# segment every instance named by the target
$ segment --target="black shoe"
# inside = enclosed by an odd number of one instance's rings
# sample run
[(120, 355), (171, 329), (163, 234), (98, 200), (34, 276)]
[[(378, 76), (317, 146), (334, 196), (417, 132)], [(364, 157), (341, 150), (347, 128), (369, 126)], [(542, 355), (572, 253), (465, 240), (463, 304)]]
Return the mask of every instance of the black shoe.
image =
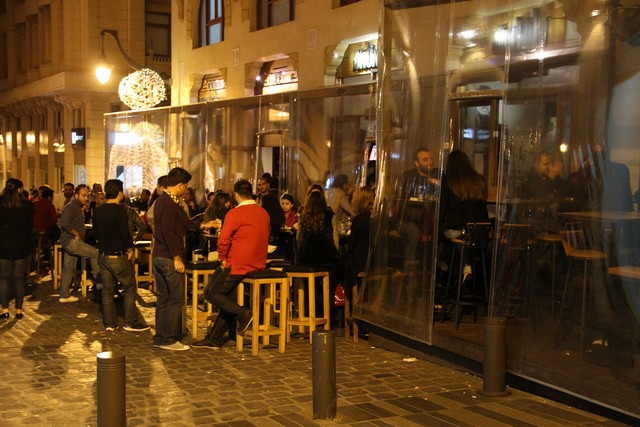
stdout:
[(251, 311), (252, 310), (247, 310), (247, 312), (239, 319), (237, 333), (243, 333), (247, 330), (253, 319), (253, 315)]
[(16, 313), (15, 316), (15, 318), (19, 320), (23, 318), (24, 316), (24, 315), (21, 311), (20, 313)]
[(222, 344), (213, 342), (205, 338), (205, 339), (194, 342), (191, 345), (191, 347), (196, 348), (207, 348), (211, 349), (216, 350), (220, 349), (222, 346)]
[(9, 319), (10, 315), (7, 311), (6, 313), (4, 313), (0, 314), (0, 320), (5, 320)]

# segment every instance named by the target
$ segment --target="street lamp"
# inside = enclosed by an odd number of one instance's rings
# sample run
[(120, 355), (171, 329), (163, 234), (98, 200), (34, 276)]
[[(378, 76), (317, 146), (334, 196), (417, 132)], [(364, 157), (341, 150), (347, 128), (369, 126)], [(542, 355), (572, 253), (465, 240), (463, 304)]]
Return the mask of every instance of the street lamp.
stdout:
[(109, 64), (104, 53), (104, 36), (107, 34), (111, 35), (115, 40), (120, 53), (129, 66), (136, 71), (124, 77), (120, 82), (118, 91), (121, 101), (134, 110), (141, 109), (151, 108), (163, 101), (166, 97), (166, 91), (165, 82), (161, 76), (157, 72), (134, 61), (125, 51), (120, 41), (117, 30), (107, 29), (102, 29), (100, 32), (102, 44), (102, 48), (99, 61), (95, 71), (97, 79), (100, 83), (104, 84), (109, 80), (113, 66)]

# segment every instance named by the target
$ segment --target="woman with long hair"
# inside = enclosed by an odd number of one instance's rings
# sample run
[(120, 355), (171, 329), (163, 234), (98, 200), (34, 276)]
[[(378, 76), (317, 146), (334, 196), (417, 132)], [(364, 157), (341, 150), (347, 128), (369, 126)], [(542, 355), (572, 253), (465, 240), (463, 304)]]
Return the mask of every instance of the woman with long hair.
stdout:
[(27, 277), (30, 265), (30, 260), (34, 250), (34, 244), (32, 236), (34, 213), (34, 205), (22, 195), (23, 182), (18, 179), (9, 178), (0, 196), (0, 228), (2, 236), (0, 240), (0, 303), (2, 307), (0, 313), (0, 320), (9, 319), (9, 300), (12, 293), (15, 297), (15, 316), (17, 320), (23, 317), (22, 307), (25, 294)]
[[(451, 259), (443, 260), (446, 255), (452, 252), (447, 248), (451, 239), (460, 237), (467, 223), (489, 221), (487, 206), (487, 188), (484, 178), (473, 167), (467, 155), (462, 150), (454, 150), (448, 155), (446, 168), (441, 185), (440, 210), (440, 230), (442, 235), (446, 237), (439, 251), (441, 260), (440, 264), (442, 269), (451, 263)], [(472, 273), (469, 259), (464, 259), (463, 281)]]
[(333, 240), (333, 231), (332, 220), (333, 214), (327, 205), (322, 191), (314, 190), (308, 194), (297, 226), (298, 230), (297, 237), (298, 244), (297, 257), (297, 263), (310, 265), (332, 265), (338, 262), (338, 253)]
[(225, 217), (231, 206), (231, 199), (229, 194), (220, 190), (219, 192), (216, 192), (204, 213), (204, 222), (215, 220), (219, 220), (223, 222)]
[[(322, 269), (329, 272), (330, 286), (330, 296), (335, 294), (340, 265), (338, 251), (333, 240), (333, 230), (332, 221), (333, 213), (327, 205), (322, 191), (314, 189), (307, 195), (299, 221), (295, 226), (297, 230), (297, 248), (295, 259), (296, 265), (310, 266)], [(323, 304), (321, 278), (317, 278), (315, 287), (316, 299), (316, 313), (323, 313)], [(331, 325), (333, 325), (338, 316), (330, 300)]]
[(462, 150), (455, 150), (448, 155), (446, 167), (441, 186), (440, 211), (440, 228), (443, 235), (450, 239), (460, 236), (465, 225), (470, 222), (488, 222), (487, 199), (487, 187), (483, 176), (474, 169), (467, 155)]

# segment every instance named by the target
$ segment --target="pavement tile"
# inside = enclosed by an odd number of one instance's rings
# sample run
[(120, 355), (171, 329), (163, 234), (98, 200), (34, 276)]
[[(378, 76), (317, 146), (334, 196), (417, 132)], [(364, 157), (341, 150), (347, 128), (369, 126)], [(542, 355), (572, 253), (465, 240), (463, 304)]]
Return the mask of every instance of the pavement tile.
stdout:
[[(407, 356), (376, 348), (363, 341), (356, 345), (343, 338), (336, 338), (337, 415), (333, 420), (313, 420), (312, 348), (306, 339), (294, 339), (287, 345), (286, 354), (278, 354), (276, 348), (261, 349), (259, 357), (252, 357), (249, 351), (235, 352), (235, 342), (229, 342), (219, 351), (166, 352), (151, 346), (153, 331), (130, 333), (120, 330), (107, 334), (102, 324), (99, 304), (88, 298), (72, 304), (59, 304), (50, 282), (43, 281), (33, 288), (34, 296), (25, 302), (25, 320), (0, 324), (0, 384), (9, 385), (0, 388), (0, 425), (54, 425), (58, 426), (93, 425), (97, 423), (97, 405), (96, 354), (108, 350), (126, 353), (127, 422), (129, 426), (315, 426), (328, 427), (349, 425), (368, 426), (420, 426), (542, 425), (546, 422), (582, 425), (618, 426), (610, 420), (515, 390), (511, 397), (499, 399), (480, 398), (474, 393), (482, 384), (481, 378), (418, 359), (410, 364), (402, 360)], [(140, 289), (139, 308), (146, 321), (153, 325), (155, 296), (146, 289)]]

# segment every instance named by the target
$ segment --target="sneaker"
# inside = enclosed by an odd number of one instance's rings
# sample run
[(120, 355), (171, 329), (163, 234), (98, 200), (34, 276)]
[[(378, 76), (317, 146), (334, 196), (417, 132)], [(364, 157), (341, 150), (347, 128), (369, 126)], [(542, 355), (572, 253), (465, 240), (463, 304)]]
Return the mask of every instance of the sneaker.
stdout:
[(117, 326), (108, 326), (105, 328), (106, 332), (114, 332), (117, 328)]
[(237, 333), (243, 333), (247, 330), (253, 319), (253, 315), (250, 309), (239, 319)]
[(219, 350), (222, 346), (223, 345), (219, 343), (215, 343), (210, 341), (205, 338), (205, 339), (191, 343), (191, 347), (196, 348), (208, 348), (214, 350)]
[(138, 323), (135, 323), (130, 325), (126, 325), (122, 328), (126, 331), (131, 332), (139, 332), (144, 331), (150, 329), (150, 326)]
[(74, 296), (70, 296), (65, 298), (60, 297), (59, 300), (59, 302), (64, 303), (72, 302), (76, 302), (80, 299), (79, 298)]
[(165, 350), (178, 351), (185, 351), (190, 349), (189, 345), (182, 344), (181, 342), (177, 341), (172, 344), (158, 345), (158, 348)]

